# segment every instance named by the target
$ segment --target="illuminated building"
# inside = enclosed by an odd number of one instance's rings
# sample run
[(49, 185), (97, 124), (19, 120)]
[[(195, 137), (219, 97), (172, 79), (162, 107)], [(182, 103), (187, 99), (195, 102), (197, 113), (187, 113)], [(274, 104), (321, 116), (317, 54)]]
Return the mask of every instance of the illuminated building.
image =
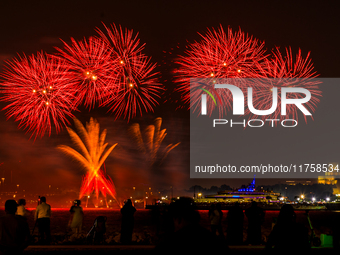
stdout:
[(312, 181), (300, 181), (302, 180), (294, 181), (290, 180), (285, 182), (287, 183), (285, 184), (292, 186), (294, 186), (298, 184), (307, 185), (311, 185), (313, 184)]
[(339, 167), (339, 163), (330, 163), (329, 166), (329, 171), (324, 174), (326, 175), (322, 176), (318, 176), (318, 184), (324, 184), (333, 185), (337, 185), (337, 179), (340, 178)]

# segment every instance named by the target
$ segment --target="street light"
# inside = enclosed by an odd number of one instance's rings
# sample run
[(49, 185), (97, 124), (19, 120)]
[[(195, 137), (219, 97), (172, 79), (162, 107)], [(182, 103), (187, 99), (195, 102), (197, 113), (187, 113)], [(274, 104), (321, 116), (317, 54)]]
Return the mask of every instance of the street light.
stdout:
[(330, 200), (330, 198), (328, 197), (326, 199), (328, 203)]

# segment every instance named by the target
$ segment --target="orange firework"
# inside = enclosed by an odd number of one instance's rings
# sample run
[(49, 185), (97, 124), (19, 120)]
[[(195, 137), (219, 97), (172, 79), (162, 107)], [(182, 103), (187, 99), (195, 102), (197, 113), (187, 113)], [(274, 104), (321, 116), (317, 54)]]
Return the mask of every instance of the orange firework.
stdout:
[(76, 134), (76, 132), (69, 128), (67, 128), (69, 134), (73, 142), (79, 150), (80, 152), (68, 146), (64, 145), (58, 146), (58, 149), (75, 159), (87, 170), (87, 174), (84, 176), (80, 192), (79, 198), (82, 198), (84, 195), (89, 196), (94, 190), (98, 202), (100, 192), (106, 198), (107, 194), (111, 195), (117, 202), (115, 188), (113, 182), (110, 177), (106, 177), (101, 167), (106, 159), (118, 143), (115, 144), (105, 151), (108, 143), (104, 143), (106, 136), (106, 129), (100, 134), (99, 122), (91, 118), (89, 123), (86, 123), (86, 129), (78, 119), (74, 119), (75, 125), (79, 132), (80, 136)]

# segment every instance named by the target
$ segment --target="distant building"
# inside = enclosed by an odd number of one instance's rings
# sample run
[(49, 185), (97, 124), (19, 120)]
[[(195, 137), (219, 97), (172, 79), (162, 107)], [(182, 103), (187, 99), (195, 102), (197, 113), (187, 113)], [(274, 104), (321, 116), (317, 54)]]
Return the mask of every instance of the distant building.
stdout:
[(331, 176), (318, 176), (318, 184), (322, 184), (335, 185), (337, 184), (337, 179), (336, 181), (335, 177)]
[(294, 181), (296, 180), (292, 181), (294, 180), (288, 180), (287, 182), (286, 180), (286, 185), (294, 186), (298, 184), (307, 185), (312, 185), (313, 183), (312, 181), (306, 180), (302, 180)]
[(336, 180), (340, 178), (339, 165), (339, 163), (330, 163), (328, 169), (332, 171), (326, 172), (324, 176), (318, 176), (318, 184), (324, 184), (333, 185), (337, 185), (338, 181)]

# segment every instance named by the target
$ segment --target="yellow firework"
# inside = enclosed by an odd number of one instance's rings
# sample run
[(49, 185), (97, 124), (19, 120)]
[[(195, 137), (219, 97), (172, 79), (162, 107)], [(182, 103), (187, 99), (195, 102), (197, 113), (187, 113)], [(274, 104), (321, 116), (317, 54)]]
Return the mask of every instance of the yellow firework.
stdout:
[(142, 135), (139, 124), (137, 123), (132, 124), (130, 128), (130, 132), (136, 141), (138, 146), (138, 149), (143, 152), (147, 159), (152, 166), (157, 160), (161, 163), (166, 157), (170, 151), (180, 144), (179, 143), (175, 144), (169, 144), (164, 150), (160, 151), (161, 144), (167, 134), (165, 129), (161, 130), (162, 118), (155, 118), (154, 125), (149, 125), (144, 132), (144, 135)]

